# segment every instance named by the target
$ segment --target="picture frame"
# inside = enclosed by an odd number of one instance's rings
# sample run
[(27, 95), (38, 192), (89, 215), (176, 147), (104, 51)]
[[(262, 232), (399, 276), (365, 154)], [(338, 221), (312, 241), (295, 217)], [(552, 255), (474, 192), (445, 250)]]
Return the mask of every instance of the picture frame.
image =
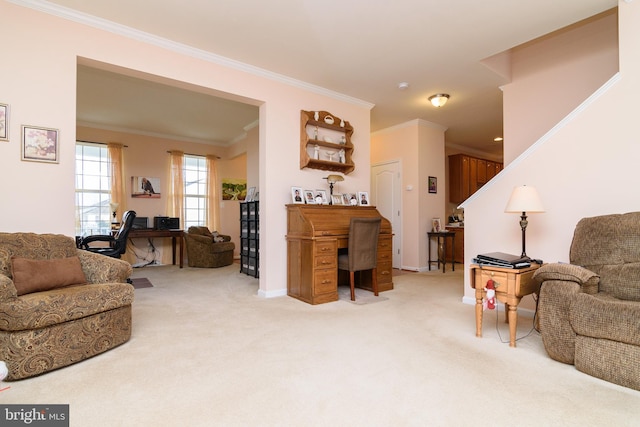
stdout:
[(156, 199), (161, 197), (160, 178), (156, 177), (132, 176), (131, 179), (131, 195), (133, 198)]
[(369, 206), (369, 199), (368, 192), (358, 192), (358, 205), (361, 206)]
[(437, 192), (437, 177), (429, 176), (428, 179), (428, 193), (436, 194)]
[(440, 218), (433, 218), (432, 221), (432, 231), (438, 233), (443, 231), (442, 227), (441, 220)]
[(254, 199), (256, 192), (256, 187), (250, 187), (247, 191), (247, 196), (246, 194), (245, 200), (246, 202), (250, 202), (254, 201)]
[(295, 204), (304, 204), (305, 202), (303, 196), (303, 191), (301, 187), (291, 187), (291, 191), (292, 203)]
[(358, 204), (358, 200), (355, 194), (351, 193), (343, 193), (343, 204), (349, 206), (357, 206)]
[(21, 160), (26, 161), (30, 161), (50, 163), (59, 163), (59, 129), (26, 125), (22, 125)]
[(320, 204), (326, 205), (330, 204), (329, 203), (326, 190), (316, 190), (316, 199), (320, 196), (322, 200), (322, 203)]
[(304, 190), (304, 195), (305, 203), (308, 204), (315, 204), (315, 194), (313, 190)]
[(332, 195), (331, 196), (331, 204), (334, 205), (343, 205), (343, 198), (342, 194), (334, 194)]
[(7, 104), (0, 103), (0, 141), (9, 141), (9, 122), (10, 106)]

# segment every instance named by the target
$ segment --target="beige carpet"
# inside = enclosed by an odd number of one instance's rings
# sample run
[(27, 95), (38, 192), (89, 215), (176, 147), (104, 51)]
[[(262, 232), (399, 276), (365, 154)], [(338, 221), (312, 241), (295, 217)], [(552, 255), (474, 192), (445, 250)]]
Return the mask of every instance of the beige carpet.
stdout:
[[(462, 271), (403, 274), (394, 278), (396, 289), (380, 294), (386, 299), (361, 305), (343, 300), (315, 307), (288, 297), (265, 299), (257, 297), (258, 280), (239, 274), (236, 265), (218, 269), (177, 268), (173, 266), (153, 267), (135, 270), (134, 277), (147, 277), (154, 287), (135, 290), (133, 338), (123, 346), (78, 364), (31, 379), (10, 383), (11, 388), (0, 394), (1, 403), (70, 403), (71, 426), (524, 426), (631, 426), (640, 424), (640, 393), (593, 378), (548, 358), (537, 333), (520, 340), (514, 350), (500, 339), (508, 340), (508, 330), (502, 319), (496, 324), (496, 312), (485, 312), (484, 338), (475, 338), (474, 307), (462, 304)], [(531, 329), (531, 318), (520, 317), (518, 336), (525, 336)]]

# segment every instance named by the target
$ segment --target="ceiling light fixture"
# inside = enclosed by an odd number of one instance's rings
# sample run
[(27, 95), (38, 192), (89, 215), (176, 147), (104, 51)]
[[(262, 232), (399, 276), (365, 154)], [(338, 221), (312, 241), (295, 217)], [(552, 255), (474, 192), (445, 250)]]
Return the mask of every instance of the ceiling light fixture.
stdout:
[(409, 87), (409, 83), (407, 82), (402, 82), (398, 84), (398, 89), (403, 90), (407, 89)]
[(450, 97), (450, 95), (446, 94), (437, 94), (433, 95), (428, 98), (434, 107), (439, 107), (437, 108), (444, 106)]

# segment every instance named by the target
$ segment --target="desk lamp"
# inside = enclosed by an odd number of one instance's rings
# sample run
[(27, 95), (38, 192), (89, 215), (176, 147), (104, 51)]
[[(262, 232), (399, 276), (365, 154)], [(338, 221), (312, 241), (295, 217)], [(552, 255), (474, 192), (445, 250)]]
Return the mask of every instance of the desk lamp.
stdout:
[(110, 204), (110, 208), (113, 216), (112, 223), (117, 223), (116, 215), (119, 204), (114, 202), (111, 202)]
[(344, 177), (340, 175), (332, 174), (322, 179), (326, 179), (330, 186), (330, 195), (329, 204), (332, 205), (333, 188), (335, 183), (342, 181), (344, 181)]
[(525, 242), (526, 228), (528, 224), (527, 217), (527, 213), (539, 213), (544, 212), (544, 208), (542, 204), (537, 191), (534, 187), (523, 185), (514, 188), (505, 209), (506, 213), (521, 213), (521, 217), (520, 224), (522, 232), (522, 252), (521, 257), (526, 257)]

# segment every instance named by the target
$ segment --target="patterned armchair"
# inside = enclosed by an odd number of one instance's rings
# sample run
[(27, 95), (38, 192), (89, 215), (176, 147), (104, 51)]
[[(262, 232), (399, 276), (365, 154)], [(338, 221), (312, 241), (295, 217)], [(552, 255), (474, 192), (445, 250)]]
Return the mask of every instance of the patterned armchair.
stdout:
[(211, 233), (207, 227), (195, 226), (191, 226), (185, 234), (185, 240), (187, 249), (188, 265), (191, 267), (196, 267), (213, 268), (226, 266), (232, 264), (234, 255), (235, 245), (231, 240), (230, 236), (218, 234), (217, 232)]
[(77, 249), (73, 238), (61, 235), (25, 233), (0, 233), (0, 360), (5, 361), (9, 369), (8, 380), (16, 380), (37, 375), (84, 360), (126, 342), (131, 337), (131, 306), (134, 296), (133, 287), (125, 282), (133, 270), (127, 262), (82, 250)]
[(532, 277), (541, 284), (539, 303), (540, 326), (543, 343), (547, 352), (553, 359), (576, 366), (578, 370), (613, 383), (640, 390), (640, 212), (618, 215), (609, 215), (581, 219), (576, 227), (570, 251), (570, 264), (547, 264), (538, 269)]

